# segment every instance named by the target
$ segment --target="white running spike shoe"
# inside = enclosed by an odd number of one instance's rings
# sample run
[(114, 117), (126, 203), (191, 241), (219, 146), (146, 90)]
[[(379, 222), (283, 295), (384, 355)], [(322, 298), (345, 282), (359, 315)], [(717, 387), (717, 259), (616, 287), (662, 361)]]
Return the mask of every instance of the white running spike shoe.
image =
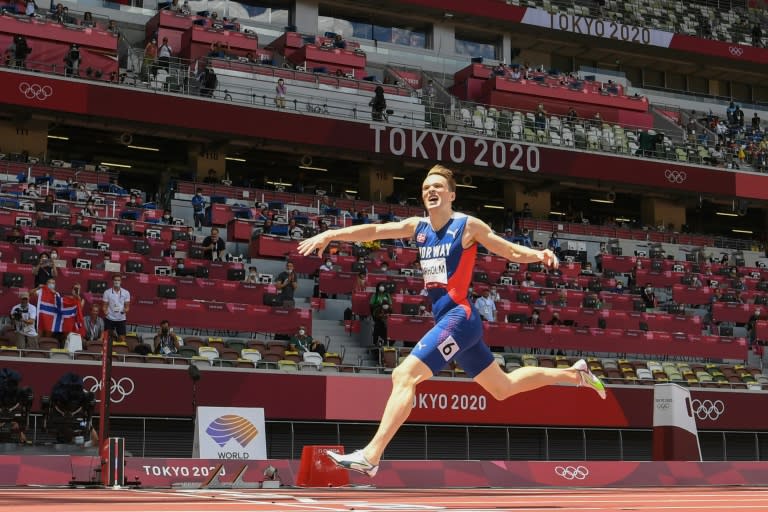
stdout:
[(348, 454), (340, 454), (328, 451), (327, 454), (330, 459), (338, 466), (345, 469), (358, 472), (373, 478), (377, 473), (379, 466), (371, 464), (365, 457), (362, 450), (358, 450)]
[(580, 382), (578, 386), (590, 387), (596, 392), (597, 392), (601, 399), (606, 399), (606, 390), (604, 385), (599, 378), (592, 374), (587, 363), (583, 358), (574, 364), (571, 368), (580, 371)]

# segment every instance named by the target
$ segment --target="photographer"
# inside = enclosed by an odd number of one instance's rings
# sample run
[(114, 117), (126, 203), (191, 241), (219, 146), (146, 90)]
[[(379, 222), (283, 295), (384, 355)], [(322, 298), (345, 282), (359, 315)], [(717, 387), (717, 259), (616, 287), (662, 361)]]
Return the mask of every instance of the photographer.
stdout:
[(80, 52), (78, 44), (73, 43), (70, 47), (64, 58), (65, 66), (65, 76), (79, 76), (79, 67), (81, 60)]
[(296, 274), (294, 272), (294, 267), (293, 263), (289, 261), (286, 264), (285, 270), (278, 275), (275, 285), (279, 292), (279, 299), (282, 306), (291, 308), (295, 306), (294, 299), (294, 292), (298, 285)]
[(30, 48), (25, 37), (21, 35), (15, 35), (11, 44), (6, 50), (7, 60), (7, 65), (19, 68), (25, 68), (25, 61), (27, 57), (31, 52)]
[(180, 343), (179, 337), (175, 335), (172, 328), (170, 328), (168, 320), (163, 320), (160, 324), (160, 332), (154, 337), (153, 344), (155, 354), (162, 355), (170, 357), (178, 354)]
[(57, 270), (48, 252), (42, 252), (39, 257), (38, 264), (33, 267), (33, 272), (35, 275), (34, 286), (37, 288), (43, 286), (45, 286), (49, 279), (57, 277)]
[(37, 316), (37, 311), (35, 306), (29, 303), (29, 295), (27, 291), (20, 294), (20, 303), (13, 307), (11, 311), (11, 317), (15, 329), (16, 347), (20, 349), (38, 349), (38, 336), (35, 325)]
[(27, 441), (25, 433), (28, 423), (29, 410), (34, 397), (31, 389), (27, 387), (20, 388), (18, 383), (22, 380), (20, 374), (13, 370), (4, 367), (0, 372), (0, 442), (17, 442), (24, 445)]

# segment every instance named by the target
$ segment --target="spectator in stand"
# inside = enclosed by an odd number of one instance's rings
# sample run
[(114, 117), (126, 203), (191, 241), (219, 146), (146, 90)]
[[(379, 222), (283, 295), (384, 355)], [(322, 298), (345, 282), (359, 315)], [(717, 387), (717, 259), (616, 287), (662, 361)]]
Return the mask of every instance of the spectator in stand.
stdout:
[(116, 35), (119, 35), (119, 29), (115, 20), (110, 20), (108, 23), (107, 31), (112, 33)]
[(296, 221), (293, 217), (288, 223), (287, 231), (289, 238), (294, 239), (303, 239), (304, 235), (304, 231), (301, 227), (297, 225)]
[(370, 100), (369, 105), (372, 110), (372, 119), (375, 121), (382, 121), (387, 120), (385, 111), (387, 105), (383, 87), (379, 85), (375, 89), (374, 97)]
[(277, 108), (285, 108), (286, 93), (287, 91), (284, 80), (283, 78), (279, 78), (275, 90), (275, 104)]
[(535, 130), (546, 130), (547, 120), (547, 113), (544, 108), (543, 104), (539, 104), (535, 113), (534, 112), (535, 126)]
[(482, 321), (494, 322), (496, 321), (497, 311), (495, 303), (490, 297), (490, 290), (486, 288), (482, 293), (482, 296), (475, 301), (475, 307), (478, 311)]
[(205, 220), (205, 209), (206, 201), (202, 193), (202, 189), (198, 188), (196, 192), (191, 201), (193, 209), (193, 213), (194, 225), (200, 232)]
[(427, 106), (433, 106), (436, 96), (436, 91), (433, 80), (429, 79), (426, 86), (423, 89), (422, 94), (422, 98), (424, 102)]
[[(173, 54), (173, 50), (168, 41), (168, 37), (163, 37), (162, 43), (157, 50), (157, 68), (164, 68), (170, 74), (171, 61)], [(156, 72), (152, 74), (156, 74)]]
[(562, 325), (562, 321), (560, 319), (559, 312), (555, 311), (552, 315), (551, 319), (547, 322), (547, 325), (558, 326)]
[(259, 282), (259, 278), (258, 271), (256, 267), (251, 266), (248, 270), (248, 274), (246, 276), (244, 280), (245, 283), (254, 284), (258, 284)]
[(560, 257), (561, 248), (560, 246), (560, 242), (558, 239), (556, 231), (552, 233), (547, 245), (547, 248), (554, 252), (556, 256)]
[(571, 126), (574, 125), (578, 118), (578, 114), (574, 107), (571, 106), (568, 111), (566, 115), (566, 123)]
[(353, 293), (361, 293), (366, 292), (367, 288), (367, 273), (363, 271), (359, 272), (354, 284)]
[(281, 302), (284, 307), (294, 307), (294, 293), (298, 286), (298, 279), (294, 270), (294, 264), (288, 260), (285, 267), (285, 270), (278, 275), (275, 286), (279, 292), (278, 296)]
[(307, 352), (312, 352), (320, 354), (321, 358), (325, 356), (326, 348), (323, 344), (316, 340), (306, 333), (306, 329), (304, 326), (300, 326), (298, 332), (289, 339), (289, 349), (303, 354)]
[(501, 298), (497, 290), (497, 289), (496, 285), (491, 285), (490, 289), (490, 293), (489, 297), (492, 301), (497, 302), (502, 299)]
[(205, 97), (211, 98), (213, 94), (217, 87), (218, 79), (213, 68), (209, 66), (207, 66), (199, 77), (200, 85), (200, 96)]
[(208, 58), (216, 58), (223, 59), (227, 58), (228, 53), (230, 49), (229, 43), (227, 43), (226, 51), (223, 45), (220, 41), (216, 41), (211, 44), (211, 50), (208, 54)]
[(507, 72), (505, 65), (503, 63), (499, 62), (493, 69), (493, 74), (496, 76), (505, 76)]
[(160, 219), (160, 223), (166, 225), (173, 225), (174, 223), (174, 219), (171, 214), (171, 210), (165, 209), (162, 218)]
[(58, 272), (51, 258), (49, 252), (44, 252), (39, 255), (38, 264), (33, 266), (34, 280), (35, 289), (45, 285), (49, 279), (57, 277)]
[(591, 121), (591, 126), (600, 129), (602, 128), (603, 122), (600, 112), (596, 112), (593, 117)]
[(35, 184), (34, 183), (30, 183), (27, 187), (24, 192), (24, 196), (28, 197), (29, 198), (40, 198), (40, 195), (38, 190)]
[(378, 308), (380, 308), (384, 304), (392, 305), (392, 298), (390, 294), (386, 290), (386, 286), (382, 283), (378, 283), (376, 290), (371, 296), (369, 301), (372, 313)]
[(752, 45), (756, 47), (762, 47), (762, 29), (759, 22), (753, 26), (751, 33)]
[(224, 240), (220, 238), (218, 228), (212, 228), (209, 236), (204, 239), (202, 245), (204, 258), (209, 260), (216, 261), (224, 259), (224, 253), (226, 246)]
[(174, 334), (173, 330), (170, 326), (168, 320), (162, 320), (160, 324), (160, 331), (155, 336), (153, 340), (153, 351), (156, 354), (172, 357), (178, 353), (181, 344), (178, 336)]
[(521, 70), (519, 65), (513, 65), (511, 69), (510, 78), (513, 80), (519, 80), (523, 77), (522, 76)]
[(36, 203), (36, 211), (46, 213), (54, 213), (54, 197), (51, 193), (45, 196), (43, 203)]
[(25, 15), (28, 16), (32, 17), (35, 15), (37, 8), (37, 4), (36, 6), (35, 0), (26, 0), (25, 9)]
[(216, 171), (212, 168), (208, 170), (208, 173), (206, 177), (203, 181), (204, 183), (211, 184), (220, 184), (220, 180), (217, 176)]
[(374, 346), (382, 346), (389, 343), (388, 342), (387, 319), (391, 312), (391, 308), (390, 303), (385, 302), (373, 309), (372, 313), (373, 319), (373, 323), (372, 342)]
[(347, 48), (347, 44), (342, 35), (342, 34), (337, 33), (334, 38), (333, 45), (335, 48), (340, 49), (345, 49)]
[(558, 299), (553, 304), (553, 306), (558, 307), (568, 307), (567, 290), (565, 289), (561, 289), (558, 295)]
[(751, 121), (752, 129), (754, 131), (761, 131), (761, 120), (757, 112), (755, 112)]
[(525, 275), (524, 279), (521, 284), (522, 287), (536, 287), (536, 284), (534, 280), (533, 280), (530, 272), (526, 272)]
[(13, 227), (11, 231), (5, 238), (7, 242), (14, 243), (23, 243), (24, 239), (23, 233), (21, 231), (19, 227)]
[(157, 69), (156, 64), (158, 52), (157, 41), (154, 37), (146, 44), (140, 73), (142, 81), (149, 81), (149, 75), (156, 76)]
[(116, 334), (118, 338), (121, 342), (125, 341), (126, 329), (126, 316), (130, 309), (131, 297), (130, 293), (121, 286), (122, 279), (120, 275), (115, 275), (113, 278), (113, 286), (105, 291), (102, 297), (105, 320), (105, 328), (107, 332)]
[(38, 349), (38, 335), (36, 330), (37, 312), (36, 307), (29, 303), (29, 293), (25, 291), (19, 294), (20, 302), (15, 306), (11, 310), (10, 316), (14, 326), (15, 346), (20, 349)]
[(70, 14), (67, 6), (63, 6), (63, 13), (61, 21), (61, 23), (66, 24), (74, 24), (76, 19), (72, 16)]
[(105, 330), (105, 326), (103, 318), (100, 315), (100, 309), (98, 304), (93, 304), (90, 310), (90, 314), (84, 318), (85, 342), (102, 342)]
[(70, 297), (76, 300), (79, 304), (82, 312), (84, 311), (86, 302), (85, 298), (82, 296), (80, 283), (74, 283)]
[(273, 226), (273, 221), (270, 217), (263, 222), (261, 233), (264, 234), (271, 234), (271, 233)]
[(172, 240), (167, 248), (162, 251), (161, 256), (165, 258), (174, 258), (176, 253), (177, 247), (176, 241)]
[(182, 5), (179, 0), (172, 0), (171, 4), (169, 4), (166, 8), (172, 12), (181, 12), (182, 8)]
[(531, 317), (528, 318), (527, 323), (530, 325), (541, 325), (542, 321), (540, 317), (540, 313), (537, 309), (533, 309)]
[[(529, 204), (530, 203), (525, 202), (523, 206), (523, 208), (521, 212), (521, 217), (524, 218), (531, 218), (532, 216), (532, 210)], [(526, 227), (523, 231), (527, 233), (527, 228)]]
[(85, 11), (83, 19), (80, 25), (86, 28), (92, 28), (96, 26), (95, 22), (94, 21), (92, 13), (89, 11)]
[(419, 305), (419, 310), (417, 316), (424, 317), (432, 317), (432, 314), (428, 309), (426, 305), (422, 303), (422, 304)]
[(647, 283), (643, 289), (641, 293), (641, 297), (646, 308), (647, 309), (654, 309), (657, 305), (657, 301), (653, 287), (651, 283)]
[(81, 216), (86, 217), (95, 217), (97, 214), (94, 197), (89, 197), (84, 208), (81, 211)]

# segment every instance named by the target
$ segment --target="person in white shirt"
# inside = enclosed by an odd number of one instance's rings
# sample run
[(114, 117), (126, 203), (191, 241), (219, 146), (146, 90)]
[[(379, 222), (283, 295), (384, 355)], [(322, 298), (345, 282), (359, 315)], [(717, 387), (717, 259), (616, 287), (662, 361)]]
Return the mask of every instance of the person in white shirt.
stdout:
[(483, 321), (496, 322), (496, 309), (495, 302), (490, 297), (490, 289), (483, 290), (483, 295), (475, 301), (475, 306), (480, 314)]
[(117, 275), (113, 277), (113, 287), (105, 291), (103, 295), (103, 305), (105, 317), (105, 329), (108, 333), (114, 331), (118, 336), (120, 341), (125, 341), (126, 329), (126, 315), (129, 311), (131, 298), (129, 292), (121, 287), (121, 276)]
[(20, 294), (20, 303), (15, 306), (11, 309), (11, 320), (13, 321), (15, 329), (16, 347), (20, 349), (38, 349), (38, 335), (35, 325), (37, 317), (37, 311), (35, 306), (29, 303), (29, 295), (26, 291)]
[(162, 41), (162, 45), (158, 49), (158, 67), (166, 69), (166, 71), (170, 73), (170, 65), (171, 59), (173, 52), (172, 48), (168, 43), (168, 38), (164, 37)]
[(501, 298), (497, 290), (496, 286), (491, 286), (490, 291), (490, 299), (495, 302), (499, 301)]

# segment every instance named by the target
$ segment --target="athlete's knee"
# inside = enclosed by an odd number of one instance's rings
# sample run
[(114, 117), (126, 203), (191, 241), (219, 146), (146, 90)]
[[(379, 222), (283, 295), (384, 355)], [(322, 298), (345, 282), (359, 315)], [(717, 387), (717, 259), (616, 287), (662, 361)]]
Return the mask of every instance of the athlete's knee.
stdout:
[(428, 367), (418, 359), (409, 357), (394, 369), (392, 373), (393, 386), (411, 387), (415, 385), (429, 375), (423, 375), (425, 367), (428, 372)]

